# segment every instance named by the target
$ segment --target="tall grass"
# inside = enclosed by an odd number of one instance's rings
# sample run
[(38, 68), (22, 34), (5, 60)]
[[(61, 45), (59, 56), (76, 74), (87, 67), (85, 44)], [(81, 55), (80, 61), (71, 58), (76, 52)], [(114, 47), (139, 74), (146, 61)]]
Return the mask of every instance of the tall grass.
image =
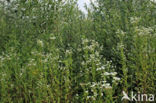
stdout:
[(84, 14), (77, 6), (77, 1), (75, 0), (58, 1), (54, 0), (9, 0), (5, 1), (0, 1), (0, 103), (122, 103), (128, 103), (128, 100), (121, 101), (122, 95), (122, 90), (129, 94), (132, 90), (136, 93), (151, 94), (156, 94), (156, 58), (155, 51), (156, 39), (155, 35), (156, 29), (156, 14), (155, 10), (156, 4), (148, 0), (97, 0), (96, 4), (92, 2), (89, 9), (87, 8), (89, 14)]

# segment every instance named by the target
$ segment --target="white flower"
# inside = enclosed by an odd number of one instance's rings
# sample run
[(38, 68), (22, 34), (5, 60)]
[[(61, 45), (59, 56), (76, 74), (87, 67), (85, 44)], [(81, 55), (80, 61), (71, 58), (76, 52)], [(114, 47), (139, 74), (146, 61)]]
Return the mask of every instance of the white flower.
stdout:
[(110, 83), (105, 83), (107, 84), (103, 84), (102, 87), (104, 87), (108, 89), (112, 88), (110, 85)]
[(93, 55), (92, 53), (90, 56), (91, 59), (94, 59), (95, 57), (94, 53)]
[(66, 50), (66, 54), (68, 55), (72, 54), (72, 51), (70, 50)]
[(88, 94), (88, 91), (86, 91), (84, 92)]
[(27, 9), (25, 8), (21, 8), (22, 11), (25, 11)]
[(110, 83), (106, 83), (106, 86), (110, 86)]
[(109, 89), (113, 88), (110, 86), (105, 86), (105, 88)]
[(137, 31), (139, 36), (146, 36), (150, 35), (153, 30), (151, 27), (145, 28), (147, 27), (138, 27), (140, 28), (136, 27), (136, 31)]
[(95, 54), (97, 56), (99, 56), (99, 52), (96, 51)]
[(42, 47), (43, 47), (43, 41), (39, 40), (37, 40), (37, 44)]
[(113, 76), (117, 75), (117, 72), (111, 72), (110, 74)]
[(105, 84), (100, 85), (103, 87), (105, 87)]
[(101, 69), (105, 69), (104, 65), (103, 67), (102, 65)]
[(94, 82), (92, 83), (94, 84), (89, 87), (95, 87), (96, 85), (96, 83)]
[(85, 65), (85, 63), (86, 62), (82, 61), (81, 65)]
[(106, 81), (102, 81), (102, 83), (106, 83)]
[(91, 97), (92, 96), (87, 96), (87, 99), (90, 99)]
[(113, 77), (114, 80), (119, 81), (120, 81), (120, 78), (116, 77)]
[(100, 61), (97, 65), (96, 63), (97, 66), (101, 65)]
[(90, 41), (87, 39), (82, 39), (82, 44), (88, 43)]
[(101, 69), (101, 68), (97, 68), (96, 71), (102, 70)]
[(51, 40), (55, 40), (57, 38), (55, 37), (50, 37)]
[(110, 75), (110, 73), (106, 72), (103, 74), (106, 76)]
[(125, 32), (119, 29), (118, 29), (116, 33), (116, 35), (117, 33), (120, 38), (120, 36), (124, 37), (125, 33)]
[(81, 48), (76, 49), (80, 52), (81, 50)]
[(20, 78), (23, 74), (24, 73), (20, 73)]
[(50, 89), (50, 85), (46, 85), (48, 89), (49, 87)]
[(103, 66), (101, 67), (96, 69), (98, 72), (100, 70), (104, 70), (106, 68)]
[(117, 46), (119, 49), (124, 48), (124, 44), (122, 43), (118, 43)]
[(131, 17), (130, 20), (131, 23), (134, 24), (138, 23), (140, 20), (140, 18), (136, 17)]

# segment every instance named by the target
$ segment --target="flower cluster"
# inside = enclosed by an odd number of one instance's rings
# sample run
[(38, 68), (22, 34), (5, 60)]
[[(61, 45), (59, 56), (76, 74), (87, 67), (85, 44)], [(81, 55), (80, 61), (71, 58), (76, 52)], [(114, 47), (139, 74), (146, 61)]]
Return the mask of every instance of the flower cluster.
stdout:
[[(83, 59), (81, 62), (81, 67), (84, 69), (81, 69), (81, 74), (80, 72), (81, 77), (85, 77), (87, 75), (92, 74), (92, 76), (98, 77), (97, 80), (95, 78), (92, 82), (91, 78), (89, 82), (87, 79), (87, 83), (80, 83), (85, 92), (83, 93), (86, 95), (86, 99), (90, 99), (95, 100), (100, 96), (103, 96), (104, 91), (107, 89), (112, 89), (112, 84), (117, 84), (120, 80), (121, 79), (116, 76), (117, 74), (117, 72), (113, 72), (116, 67), (112, 65), (112, 61), (108, 61), (104, 58), (100, 54), (103, 48), (103, 46), (100, 46), (99, 43), (94, 40), (82, 39), (82, 44), (80, 44), (81, 46), (77, 49), (81, 55), (82, 55)], [(93, 78), (95, 77), (90, 77)], [(100, 90), (100, 94), (99, 92)]]
[(43, 41), (39, 40), (37, 40), (37, 44), (42, 47), (43, 47), (44, 43), (43, 45)]
[(130, 20), (131, 24), (137, 24), (140, 20), (142, 18), (138, 17), (131, 17)]
[(147, 27), (138, 27), (138, 25), (135, 29), (135, 30), (138, 34), (140, 36), (150, 36), (151, 33), (152, 35), (153, 29), (151, 27), (145, 28)]

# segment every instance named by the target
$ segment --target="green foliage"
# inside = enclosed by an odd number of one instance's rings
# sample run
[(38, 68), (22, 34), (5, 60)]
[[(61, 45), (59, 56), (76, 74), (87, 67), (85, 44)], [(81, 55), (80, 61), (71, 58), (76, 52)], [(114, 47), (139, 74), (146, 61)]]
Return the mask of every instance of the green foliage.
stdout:
[[(156, 4), (148, 0), (98, 0), (90, 4), (90, 7), (86, 8), (88, 10), (88, 14), (84, 14), (77, 6), (77, 0), (9, 0), (5, 1), (0, 1), (0, 103), (121, 103), (122, 91), (128, 93), (132, 91), (136, 92), (155, 94), (156, 90), (155, 86), (156, 84), (156, 52), (155, 48), (156, 42)], [(125, 100), (122, 102), (126, 103), (129, 101)]]

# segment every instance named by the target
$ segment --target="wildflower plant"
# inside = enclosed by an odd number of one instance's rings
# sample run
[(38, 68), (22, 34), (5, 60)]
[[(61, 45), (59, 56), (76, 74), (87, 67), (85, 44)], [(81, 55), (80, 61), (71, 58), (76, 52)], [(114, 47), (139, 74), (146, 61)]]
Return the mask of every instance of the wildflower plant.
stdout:
[[(84, 92), (83, 95), (83, 100), (87, 102), (92, 101), (97, 101), (101, 102), (105, 100), (110, 96), (112, 100), (113, 93), (108, 93), (110, 95), (106, 95), (110, 88), (113, 92), (112, 87), (113, 86), (117, 85), (116, 82), (117, 84), (120, 80), (120, 78), (116, 77), (117, 73), (118, 72), (114, 72), (115, 66), (112, 65), (111, 61), (107, 61), (106, 59), (102, 58), (102, 54), (101, 56), (100, 53), (103, 48), (103, 47), (99, 45), (99, 43), (94, 40), (91, 40), (82, 38), (82, 44), (80, 44), (78, 50), (82, 57), (81, 67), (80, 72), (80, 79), (82, 80), (80, 83), (81, 87), (82, 87)], [(103, 95), (105, 94), (106, 96)]]
[(155, 51), (156, 39), (156, 13), (155, 11), (156, 3), (151, 0), (93, 0), (88, 7), (86, 5), (87, 13), (83, 13), (77, 5), (78, 0), (0, 0), (0, 103), (122, 103), (120, 102), (128, 103), (128, 100), (122, 100), (122, 91), (128, 94), (132, 91), (145, 94), (156, 94), (155, 84), (156, 86), (156, 67), (155, 63), (156, 59)]

